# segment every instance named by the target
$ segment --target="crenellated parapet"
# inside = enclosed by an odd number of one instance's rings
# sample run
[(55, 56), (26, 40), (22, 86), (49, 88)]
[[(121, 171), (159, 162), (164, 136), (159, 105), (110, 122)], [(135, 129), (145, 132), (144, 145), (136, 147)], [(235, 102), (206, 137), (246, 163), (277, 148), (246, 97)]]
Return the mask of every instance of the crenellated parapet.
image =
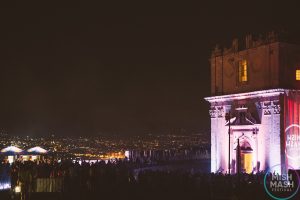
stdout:
[(259, 102), (260, 107), (258, 108), (261, 109), (262, 109), (264, 115), (271, 115), (272, 113), (275, 114), (280, 114), (281, 108), (280, 109), (280, 104), (279, 100), (274, 100), (270, 101), (265, 101)]
[(217, 44), (214, 49), (213, 49), (211, 53), (211, 57), (213, 57), (235, 53), (239, 51), (251, 48), (255, 48), (264, 45), (272, 43), (281, 41), (285, 41), (287, 37), (287, 33), (283, 31), (281, 32), (280, 32), (271, 31), (264, 34), (255, 35), (251, 34), (247, 34), (244, 39), (244, 42), (240, 43), (238, 38), (234, 38), (230, 47), (226, 47), (220, 48)]
[(225, 112), (223, 106), (211, 106), (209, 112), (211, 118), (223, 118), (225, 116)]

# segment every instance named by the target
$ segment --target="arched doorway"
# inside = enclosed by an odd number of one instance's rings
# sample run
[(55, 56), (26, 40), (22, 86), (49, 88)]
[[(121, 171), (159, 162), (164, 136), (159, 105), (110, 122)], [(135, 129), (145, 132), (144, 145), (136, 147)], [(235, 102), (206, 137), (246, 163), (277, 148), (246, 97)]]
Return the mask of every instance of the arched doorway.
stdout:
[[(251, 173), (253, 170), (253, 150), (251, 147), (250, 143), (246, 140), (242, 140), (240, 143), (239, 140), (236, 148), (237, 164), (237, 168), (238, 172), (240, 172)], [(239, 169), (241, 170), (238, 170)]]

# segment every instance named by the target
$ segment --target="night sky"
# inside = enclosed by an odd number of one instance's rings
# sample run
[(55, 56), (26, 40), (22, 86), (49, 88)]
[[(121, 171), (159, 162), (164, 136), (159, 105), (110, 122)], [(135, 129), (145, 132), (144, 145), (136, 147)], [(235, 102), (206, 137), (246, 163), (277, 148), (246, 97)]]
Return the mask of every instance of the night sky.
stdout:
[(185, 3), (177, 4), (173, 2), (153, 4), (146, 4), (146, 0), (139, 3), (110, 1), (113, 3), (83, 4), (47, 4), (43, 1), (35, 2), (21, 1), (21, 4), (0, 6), (0, 47), (1, 51), (0, 62), (0, 130), (13, 135), (46, 135), (52, 133), (59, 135), (121, 134), (125, 135), (136, 134), (180, 132), (185, 133), (209, 131), (208, 105), (202, 98), (210, 95), (209, 62), (210, 52), (216, 43), (229, 44), (234, 37), (240, 37), (248, 33), (259, 33), (283, 28), (294, 33), (299, 33), (300, 19), (297, 5), (276, 5), (272, 2), (265, 3), (248, 1), (231, 4), (227, 3), (205, 4), (201, 0), (196, 3)]

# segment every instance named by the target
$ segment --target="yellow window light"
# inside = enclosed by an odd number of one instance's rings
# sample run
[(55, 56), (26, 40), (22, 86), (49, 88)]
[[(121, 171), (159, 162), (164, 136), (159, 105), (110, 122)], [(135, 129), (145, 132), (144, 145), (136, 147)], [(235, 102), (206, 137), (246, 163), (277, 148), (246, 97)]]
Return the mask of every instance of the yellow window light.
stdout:
[(300, 80), (300, 70), (296, 70), (296, 79), (297, 81)]
[(239, 69), (238, 74), (239, 78), (239, 82), (247, 82), (248, 80), (247, 65), (247, 61), (245, 60), (243, 60), (239, 62)]

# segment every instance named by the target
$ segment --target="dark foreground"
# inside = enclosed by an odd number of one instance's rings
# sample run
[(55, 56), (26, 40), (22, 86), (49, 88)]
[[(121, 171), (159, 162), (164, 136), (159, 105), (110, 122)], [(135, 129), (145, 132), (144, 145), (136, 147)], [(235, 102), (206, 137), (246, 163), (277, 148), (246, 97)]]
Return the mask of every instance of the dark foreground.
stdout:
[[(80, 164), (65, 163), (61, 164), (55, 163), (48, 164), (44, 163), (38, 165), (34, 163), (18, 163), (9, 168), (13, 188), (17, 185), (23, 185), (21, 193), (16, 193), (12, 190), (0, 192), (0, 199), (30, 199), (34, 200), (43, 199), (70, 199), (74, 200), (85, 199), (130, 199), (135, 200), (176, 199), (182, 199), (186, 200), (191, 199), (219, 199), (240, 199), (244, 200), (261, 199), (270, 199), (265, 192), (263, 186), (263, 174), (250, 175), (246, 174), (241, 175), (240, 180), (236, 176), (232, 176), (220, 174), (189, 172), (177, 169), (170, 171), (166, 170), (162, 171), (153, 171), (149, 169), (136, 171), (130, 163), (122, 162), (118, 162), (114, 164), (101, 162), (92, 165), (86, 164), (78, 165)], [(59, 180), (59, 187), (51, 185), (46, 186), (54, 188), (39, 188), (38, 180)], [(52, 192), (46, 192), (42, 190), (52, 190)]]
[[(70, 188), (59, 193), (30, 193), (25, 199), (50, 199), (111, 199), (147, 199), (151, 200), (158, 199), (186, 199), (184, 200), (193, 199), (241, 199), (245, 200), (249, 199), (270, 199), (265, 193), (263, 187), (257, 183), (249, 184), (245, 182), (242, 182), (239, 187), (234, 185), (224, 177), (220, 177), (212, 175), (215, 180), (211, 182), (208, 181), (208, 177), (201, 177), (204, 175), (197, 177), (189, 177), (182, 174), (175, 174), (151, 172), (145, 172), (141, 177), (140, 181), (133, 183), (122, 183), (113, 181), (103, 184), (100, 183), (90, 190), (82, 186), (75, 184), (79, 182), (70, 183)], [(11, 199), (11, 192), (2, 192), (0, 198), (1, 199)], [(20, 199), (20, 195), (13, 197), (13, 199)]]

